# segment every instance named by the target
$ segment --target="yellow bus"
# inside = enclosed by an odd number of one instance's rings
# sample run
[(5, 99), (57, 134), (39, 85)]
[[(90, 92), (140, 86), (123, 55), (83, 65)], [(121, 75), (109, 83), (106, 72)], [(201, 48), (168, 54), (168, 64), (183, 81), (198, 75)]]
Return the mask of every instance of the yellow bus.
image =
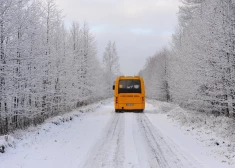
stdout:
[(143, 112), (143, 111), (145, 108), (145, 90), (143, 78), (139, 76), (120, 76), (119, 78), (118, 76), (113, 86), (114, 94), (114, 102), (115, 112), (134, 111)]

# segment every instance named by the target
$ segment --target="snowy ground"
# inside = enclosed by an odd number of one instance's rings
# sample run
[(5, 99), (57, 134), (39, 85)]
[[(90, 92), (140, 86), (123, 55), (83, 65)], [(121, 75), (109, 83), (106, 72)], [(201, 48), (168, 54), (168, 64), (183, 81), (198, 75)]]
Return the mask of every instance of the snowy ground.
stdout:
[[(146, 168), (150, 167), (157, 168), (200, 168), (204, 167), (209, 168), (218, 168), (235, 167), (233, 157), (225, 160), (220, 152), (216, 152), (215, 148), (209, 145), (207, 141), (201, 141), (204, 139), (214, 139), (216, 135), (209, 135), (203, 132), (209, 130), (200, 128), (202, 135), (198, 134), (198, 131), (188, 131), (192, 125), (183, 125), (174, 114), (181, 114), (183, 110), (176, 106), (169, 104), (153, 101), (148, 102), (144, 113), (115, 113), (113, 107), (113, 103), (111, 99), (108, 102), (95, 104), (78, 110), (65, 115), (53, 118), (48, 120), (43, 124), (35, 128), (30, 128), (26, 131), (19, 131), (11, 135), (0, 138), (0, 143), (6, 146), (6, 152), (0, 155), (0, 168), (50, 168), (54, 167), (59, 168), (87, 168), (92, 167), (97, 168), (101, 167), (108, 168), (116, 167), (133, 168)], [(228, 148), (222, 147), (220, 151), (224, 151)], [(224, 144), (228, 144), (227, 140)]]

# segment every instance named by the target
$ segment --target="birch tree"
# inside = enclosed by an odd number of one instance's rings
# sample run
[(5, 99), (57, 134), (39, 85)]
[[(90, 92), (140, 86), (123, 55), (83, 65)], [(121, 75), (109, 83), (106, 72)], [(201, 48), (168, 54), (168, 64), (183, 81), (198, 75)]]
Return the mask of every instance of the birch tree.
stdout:
[(104, 73), (105, 78), (106, 86), (105, 86), (107, 94), (107, 97), (111, 97), (112, 95), (112, 88), (113, 82), (114, 82), (116, 77), (120, 74), (119, 65), (119, 58), (117, 54), (117, 51), (115, 42), (111, 43), (113, 42), (109, 41), (105, 49), (105, 51), (103, 55), (103, 59)]
[(154, 99), (164, 101), (169, 101), (170, 97), (169, 98), (168, 78), (167, 79), (168, 73), (168, 60), (167, 60), (169, 52), (167, 49), (162, 49), (162, 50), (156, 53), (153, 57), (149, 57), (146, 61), (145, 68), (138, 74), (143, 77), (145, 82), (146, 88), (146, 96), (151, 99)]
[(100, 63), (96, 57), (96, 48), (95, 37), (91, 34), (87, 23), (80, 27), (78, 23), (74, 22), (69, 31), (64, 28), (63, 19), (61, 12), (53, 0), (37, 1), (39, 0), (8, 0), (4, 1), (0, 1), (0, 93), (0, 134), (4, 134), (19, 128), (25, 128), (31, 125), (35, 125), (43, 122), (46, 118), (67, 112), (84, 104), (90, 103), (105, 97), (102, 90), (96, 88), (103, 86), (103, 75)]
[[(233, 0), (214, 0), (182, 0), (182, 5), (179, 12), (179, 24), (172, 38), (172, 42), (171, 49), (168, 55), (167, 64), (168, 68), (167, 79), (167, 84), (169, 88), (169, 93), (171, 100), (185, 107), (204, 112), (214, 113), (215, 115), (222, 114), (228, 116), (234, 115), (234, 87), (235, 83), (234, 78), (234, 21), (235, 14), (234, 9), (235, 6)], [(155, 60), (157, 58), (152, 58), (152, 62), (148, 64), (148, 68), (150, 67), (152, 73), (159, 71), (155, 66), (161, 69)], [(155, 81), (149, 77), (149, 86), (156, 85)], [(151, 74), (155, 78), (162, 79), (155, 74)], [(157, 92), (155, 93), (151, 93), (156, 99), (156, 94), (161, 95)], [(145, 69), (140, 72), (143, 74)]]

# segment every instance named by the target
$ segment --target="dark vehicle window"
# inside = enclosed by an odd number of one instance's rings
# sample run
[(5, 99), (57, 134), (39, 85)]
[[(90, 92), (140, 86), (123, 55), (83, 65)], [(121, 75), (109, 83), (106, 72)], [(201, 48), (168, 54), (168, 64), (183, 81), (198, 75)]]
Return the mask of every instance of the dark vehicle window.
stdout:
[(141, 93), (141, 89), (140, 80), (120, 80), (118, 86), (118, 93)]

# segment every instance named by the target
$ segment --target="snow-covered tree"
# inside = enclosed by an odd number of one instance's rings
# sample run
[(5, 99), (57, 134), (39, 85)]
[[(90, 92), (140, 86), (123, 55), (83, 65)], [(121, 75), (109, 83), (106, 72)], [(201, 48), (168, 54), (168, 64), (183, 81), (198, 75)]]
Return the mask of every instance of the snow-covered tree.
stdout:
[[(234, 76), (235, 69), (234, 68), (234, 50), (235, 44), (234, 40), (235, 3), (231, 0), (182, 0), (182, 6), (180, 6), (179, 17), (179, 24), (172, 38), (172, 43), (170, 51), (167, 58), (167, 85), (169, 89), (169, 93), (171, 100), (185, 107), (201, 111), (227, 115), (228, 116), (234, 115), (235, 110), (234, 89), (235, 85)], [(149, 71), (147, 80), (149, 87), (156, 86), (156, 80), (153, 79), (161, 80), (161, 77), (157, 77), (155, 73), (162, 67), (158, 63), (154, 63), (156, 58), (150, 58), (153, 60), (147, 62), (147, 68), (141, 71), (142, 74), (148, 70)], [(159, 92), (153, 93), (151, 92), (153, 99), (160, 95)], [(152, 80), (152, 76), (155, 76)]]
[(168, 71), (168, 57), (169, 51), (166, 49), (162, 49), (161, 51), (156, 53), (153, 57), (149, 57), (146, 62), (145, 67), (144, 69), (139, 72), (139, 75), (143, 77), (145, 82), (146, 88), (146, 96), (151, 99), (153, 99), (165, 101), (169, 101), (169, 92), (167, 75)]
[[(188, 107), (204, 111), (209, 111), (223, 113), (227, 115), (231, 112), (233, 112), (231, 90), (229, 87), (234, 84), (231, 77), (232, 60), (228, 60), (228, 56), (232, 53), (231, 46), (233, 46), (231, 40), (233, 35), (232, 26), (234, 14), (233, 12), (234, 6), (231, 1), (224, 1), (218, 0), (214, 1), (210, 0), (202, 1), (196, 1), (187, 0), (183, 1), (186, 2), (180, 11), (180, 25), (185, 25), (180, 27), (181, 32), (176, 35), (178, 40), (173, 41), (173, 51), (171, 60), (175, 60), (170, 66), (172, 70), (171, 81), (176, 81), (171, 84), (171, 90), (174, 99)], [(178, 80), (184, 78), (184, 81)], [(174, 89), (173, 87), (179, 87)]]
[(107, 97), (111, 97), (113, 95), (112, 86), (114, 82), (116, 77), (120, 75), (119, 62), (119, 58), (118, 56), (115, 42), (111, 43), (113, 42), (109, 41), (105, 49), (105, 51), (103, 55), (103, 62), (104, 72), (105, 84), (105, 88), (107, 95)]
[(102, 79), (103, 77), (101, 65), (96, 57), (96, 45), (94, 36), (90, 33), (87, 22), (81, 28), (78, 23), (74, 22), (69, 30), (64, 28), (63, 17), (54, 0), (47, 0), (43, 1), (35, 0), (2, 0), (0, 3), (0, 135), (18, 128), (24, 128), (32, 124), (37, 124), (42, 122), (48, 117), (57, 115), (62, 112), (67, 112), (81, 105), (95, 101), (105, 97), (97, 87), (104, 85)]

